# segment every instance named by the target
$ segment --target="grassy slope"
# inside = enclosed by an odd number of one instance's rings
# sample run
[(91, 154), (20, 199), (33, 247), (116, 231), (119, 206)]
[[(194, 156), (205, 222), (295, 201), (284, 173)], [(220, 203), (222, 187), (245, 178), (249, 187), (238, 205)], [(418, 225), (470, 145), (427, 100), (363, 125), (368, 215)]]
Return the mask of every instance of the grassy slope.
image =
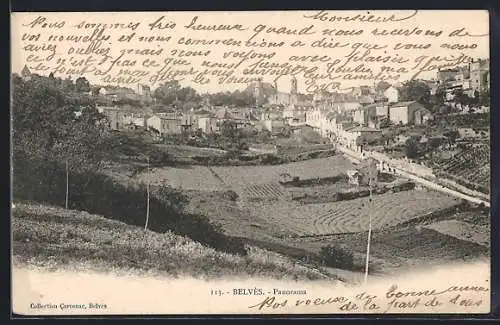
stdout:
[(17, 204), (13, 210), (12, 226), (13, 232), (13, 253), (15, 263), (55, 269), (60, 268), (74, 267), (107, 271), (114, 270), (129, 272), (144, 272), (174, 276), (191, 276), (199, 278), (211, 278), (223, 276), (252, 276), (284, 279), (317, 279), (325, 277), (311, 269), (295, 264), (289, 259), (275, 253), (251, 247), (248, 256), (244, 257), (221, 253), (191, 240), (171, 233), (156, 233), (80, 211), (65, 210), (60, 208), (35, 204)]

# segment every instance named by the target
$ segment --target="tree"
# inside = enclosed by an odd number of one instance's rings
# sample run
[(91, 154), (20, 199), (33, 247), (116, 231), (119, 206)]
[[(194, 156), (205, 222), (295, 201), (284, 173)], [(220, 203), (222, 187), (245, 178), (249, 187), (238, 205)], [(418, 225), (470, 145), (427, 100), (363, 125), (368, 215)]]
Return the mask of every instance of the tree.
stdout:
[(385, 147), (389, 146), (390, 142), (393, 138), (393, 134), (390, 132), (382, 132), (380, 139), (380, 141), (384, 147)]
[(416, 101), (427, 107), (429, 106), (430, 100), (430, 88), (425, 82), (417, 80), (410, 80), (412, 81), (405, 82), (402, 87), (400, 92), (401, 96), (401, 101)]
[(468, 104), (472, 107), (476, 107), (480, 105), (480, 94), (478, 90), (475, 90), (473, 94), (473, 97), (469, 97), (468, 100)]
[(460, 136), (457, 130), (452, 130), (445, 132), (443, 135), (448, 138), (448, 142), (451, 144), (454, 144), (457, 138)]
[(437, 105), (443, 105), (446, 100), (446, 90), (442, 87), (438, 87), (436, 90), (435, 96), (435, 100)]
[(229, 106), (244, 107), (253, 105), (255, 101), (253, 94), (249, 91), (241, 91), (237, 90), (233, 92), (225, 91), (227, 92), (220, 92), (213, 94), (209, 95), (209, 99), (210, 103), (216, 106)]
[(68, 76), (66, 79), (62, 80), (61, 87), (64, 92), (69, 93), (67, 92), (72, 92), (75, 90), (75, 86), (71, 78)]
[(158, 87), (154, 92), (153, 95), (159, 102), (166, 105), (171, 105), (177, 98), (178, 100), (178, 93), (181, 88), (180, 83), (176, 80), (173, 80), (166, 82)]
[(454, 89), (452, 93), (454, 97), (454, 101), (462, 106), (466, 106), (470, 104), (471, 104), (471, 99), (468, 95), (464, 93), (462, 88), (456, 88), (458, 89)]
[(320, 255), (322, 263), (326, 266), (334, 267), (339, 268), (352, 269), (354, 265), (354, 261), (353, 254), (349, 251), (341, 247), (336, 247), (332, 245), (321, 247), (320, 251)]
[(242, 91), (236, 90), (231, 94), (230, 99), (230, 103), (235, 106), (239, 107), (243, 107), (252, 105), (255, 101), (252, 93), (247, 91)]
[(14, 78), (13, 85), (13, 147), (14, 154), (23, 152), (39, 159), (57, 162), (68, 161), (72, 169), (77, 169), (81, 170), (87, 168), (94, 170), (100, 165), (100, 147), (104, 130), (105, 117), (97, 111), (94, 104), (87, 102), (85, 106), (74, 97), (69, 97), (60, 89), (52, 85), (51, 80), (45, 76), (28, 82)]
[(488, 89), (481, 91), (479, 94), (479, 105), (484, 106), (490, 106), (490, 93), (489, 89)]
[(194, 101), (187, 101), (185, 102), (184, 102), (182, 106), (184, 110), (188, 110), (192, 109), (197, 108), (200, 106), (199, 103), (198, 103)]
[(408, 158), (413, 159), (418, 158), (419, 154), (419, 149), (418, 144), (416, 140), (412, 138), (410, 138), (406, 140), (405, 145), (405, 153), (407, 157)]
[(84, 77), (80, 77), (76, 79), (75, 84), (75, 88), (77, 92), (89, 92), (91, 89), (89, 81)]
[(190, 102), (188, 101), (194, 102), (198, 102), (201, 100), (201, 96), (196, 92), (196, 90), (190, 87), (183, 87), (178, 90), (176, 95), (178, 100), (182, 101), (183, 102)]
[(386, 81), (382, 80), (375, 86), (375, 91), (378, 92), (383, 92), (388, 89), (391, 85), (391, 84)]

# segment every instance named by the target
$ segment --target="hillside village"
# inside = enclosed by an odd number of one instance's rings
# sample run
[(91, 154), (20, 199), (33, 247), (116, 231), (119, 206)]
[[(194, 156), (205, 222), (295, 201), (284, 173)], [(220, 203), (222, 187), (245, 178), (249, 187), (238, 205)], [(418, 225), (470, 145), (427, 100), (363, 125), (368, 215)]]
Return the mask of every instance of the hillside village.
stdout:
[[(62, 79), (52, 74), (47, 77), (31, 73), (26, 66), (14, 80), (16, 88), (14, 110), (15, 142), (14, 199), (22, 202), (16, 216), (17, 254), (24, 258), (45, 256), (40, 247), (61, 248), (66, 237), (86, 241), (87, 232), (68, 224), (58, 228), (55, 239), (43, 222), (46, 209), (70, 223), (80, 224), (79, 216), (63, 217), (69, 211), (86, 211), (99, 227), (103, 217), (159, 233), (173, 232), (218, 251), (244, 256), (248, 259), (229, 266), (242, 271), (241, 264), (252, 265), (256, 273), (268, 271), (279, 278), (281, 271), (317, 277), (358, 279), (365, 257), (366, 232), (373, 226), (374, 234), (372, 272), (387, 274), (397, 272), (401, 267), (482, 257), (488, 252), (489, 236), (490, 176), (489, 60), (474, 59), (465, 67), (435, 71), (435, 78), (356, 86), (345, 92), (300, 93), (294, 75), (281, 82), (290, 85), (282, 90), (276, 82), (254, 81), (241, 90), (203, 94), (174, 80), (168, 81), (154, 89), (144, 84), (128, 87), (90, 84), (84, 77)], [(138, 258), (117, 231), (118, 242), (97, 240), (97, 247), (83, 248), (68, 257), (78, 259), (88, 253), (101, 264), (100, 249), (121, 250), (125, 255), (115, 254), (117, 264), (135, 265)], [(189, 274), (199, 272), (220, 273), (212, 252), (201, 250), (202, 271), (185, 257), (179, 257), (178, 268), (189, 268)], [(161, 250), (163, 237), (158, 236), (154, 253)], [(284, 259), (290, 264), (278, 266), (266, 263)], [(161, 265), (171, 272), (177, 272), (164, 259)], [(41, 236), (34, 235), (24, 223), (32, 225)], [(157, 257), (148, 255), (147, 262), (156, 265)], [(46, 203), (64, 208), (46, 208)]]
[[(384, 82), (372, 85), (361, 85), (343, 93), (330, 93), (326, 92), (305, 95), (298, 92), (296, 78), (291, 76), (289, 92), (279, 89), (277, 83), (271, 84), (259, 80), (248, 85), (244, 91), (249, 99), (245, 105), (214, 105), (208, 96), (202, 96), (188, 109), (178, 100), (170, 105), (163, 105), (148, 85), (137, 85), (136, 89), (110, 86), (92, 86), (87, 95), (96, 100), (99, 111), (108, 117), (110, 130), (146, 130), (160, 142), (169, 136), (188, 135), (192, 140), (235, 130), (248, 133), (264, 133), (268, 135), (271, 149), (274, 139), (309, 133), (319, 135), (324, 143), (330, 143), (359, 153), (370, 150), (385, 154), (391, 158), (419, 159), (419, 164), (436, 169), (430, 156), (442, 145), (447, 145), (447, 152), (457, 147), (455, 140), (473, 141), (483, 149), (489, 138), (487, 121), (474, 125), (474, 117), (466, 124), (461, 116), (486, 116), (489, 111), (489, 60), (472, 60), (468, 66), (436, 71), (436, 77), (431, 80), (418, 80), (390, 85)], [(406, 151), (409, 140), (418, 143), (409, 155)], [(31, 74), (26, 66), (22, 73), (23, 78), (30, 78)], [(446, 124), (449, 119), (463, 122)], [(430, 142), (433, 150), (427, 149)], [(454, 140), (451, 147), (450, 137)]]
[[(171, 106), (171, 114), (163, 112), (155, 113), (148, 112), (147, 108), (156, 101), (148, 85), (137, 85), (137, 89), (113, 86), (93, 86), (88, 94), (99, 99), (100, 110), (110, 117), (110, 128), (119, 129), (133, 125), (157, 131), (161, 134), (200, 130), (204, 133), (220, 132), (219, 125), (221, 121), (230, 120), (235, 122), (238, 128), (244, 127), (275, 131), (286, 125), (294, 127), (310, 126), (324, 136), (332, 137), (356, 127), (364, 127), (366, 134), (388, 124), (401, 125), (416, 125), (427, 124), (432, 117), (431, 112), (416, 100), (408, 101), (401, 98), (401, 83), (391, 85), (387, 84), (380, 87), (364, 85), (353, 88), (350, 92), (340, 93), (319, 93), (312, 95), (305, 95), (297, 92), (297, 80), (292, 76), (290, 83), (290, 92), (284, 92), (279, 89), (276, 82), (272, 85), (261, 81), (248, 85), (246, 91), (253, 92), (254, 104), (247, 107), (220, 107), (207, 103), (186, 112)], [(464, 94), (471, 98), (477, 97), (480, 92), (489, 92), (489, 60), (477, 60), (464, 67), (436, 71), (436, 79), (420, 81), (428, 86), (430, 96), (435, 96), (440, 89), (444, 94), (446, 105), (456, 104), (457, 95)], [(122, 103), (128, 101), (141, 103), (145, 111), (128, 114)], [(23, 78), (30, 78), (31, 72), (26, 66), (22, 72)], [(166, 121), (163, 129), (158, 123), (159, 119)], [(475, 108), (484, 110), (489, 108), (477, 104)], [(352, 123), (348, 127), (341, 123)]]

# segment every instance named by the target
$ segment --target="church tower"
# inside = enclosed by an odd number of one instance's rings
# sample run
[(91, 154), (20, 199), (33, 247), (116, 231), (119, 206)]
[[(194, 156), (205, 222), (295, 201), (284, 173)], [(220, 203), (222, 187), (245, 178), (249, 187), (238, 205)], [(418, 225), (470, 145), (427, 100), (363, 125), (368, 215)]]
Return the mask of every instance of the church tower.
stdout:
[(297, 80), (294, 75), (293, 77), (292, 75), (291, 82), (291, 94), (297, 94)]
[(298, 100), (297, 85), (297, 78), (296, 80), (295, 76), (292, 76), (291, 82), (290, 99), (290, 103), (291, 105), (295, 105), (298, 104)]
[(264, 101), (264, 96), (262, 79), (260, 78), (259, 78), (256, 83), (254, 87), (254, 94), (256, 106), (261, 106)]

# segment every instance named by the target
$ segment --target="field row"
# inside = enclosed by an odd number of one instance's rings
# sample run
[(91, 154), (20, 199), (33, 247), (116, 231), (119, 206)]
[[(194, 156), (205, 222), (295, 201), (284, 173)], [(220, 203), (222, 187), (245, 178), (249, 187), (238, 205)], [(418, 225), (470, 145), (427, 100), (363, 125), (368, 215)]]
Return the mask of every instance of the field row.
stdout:
[(444, 172), (460, 178), (462, 178), (470, 182), (485, 186), (488, 186), (490, 177), (490, 153), (488, 147), (482, 147), (478, 148), (471, 148), (456, 155), (440, 166), (440, 170)]
[(286, 164), (280, 165), (252, 166), (218, 166), (213, 168), (225, 183), (238, 186), (245, 186), (248, 184), (259, 184), (273, 182), (278, 182), (282, 173), (287, 173), (293, 176), (297, 176), (301, 179), (308, 179), (321, 178), (335, 176), (346, 171), (348, 169), (352, 168), (352, 164), (342, 156), (338, 155), (330, 157), (314, 159)]
[[(346, 159), (339, 155), (326, 158), (313, 159), (309, 160), (280, 165), (250, 166), (213, 166), (212, 169), (220, 178), (216, 177), (206, 166), (200, 166), (196, 165), (179, 167), (171, 167), (155, 168), (150, 171), (149, 179), (150, 183), (159, 185), (164, 183), (174, 187), (186, 189), (211, 191), (224, 189), (226, 184), (234, 188), (240, 192), (249, 185), (255, 184), (278, 183), (280, 179), (280, 175), (285, 173), (305, 179), (321, 178), (335, 176), (346, 171), (347, 169), (352, 168), (352, 164)], [(146, 172), (142, 172), (136, 177), (141, 181), (146, 182), (148, 178)]]
[(255, 184), (244, 187), (241, 193), (242, 197), (249, 199), (279, 199), (285, 196), (285, 190), (283, 186), (278, 183), (268, 183), (266, 184)]
[(369, 217), (371, 212), (373, 230), (397, 225), (424, 214), (459, 203), (458, 200), (439, 193), (423, 190), (411, 190), (401, 192), (374, 196), (371, 206), (368, 197), (353, 200), (322, 204), (311, 204), (302, 206), (289, 204), (282, 204), (264, 205), (252, 208), (252, 212), (257, 216), (266, 218), (271, 222), (279, 224), (287, 231), (296, 235), (320, 235), (367, 231), (369, 226)]

